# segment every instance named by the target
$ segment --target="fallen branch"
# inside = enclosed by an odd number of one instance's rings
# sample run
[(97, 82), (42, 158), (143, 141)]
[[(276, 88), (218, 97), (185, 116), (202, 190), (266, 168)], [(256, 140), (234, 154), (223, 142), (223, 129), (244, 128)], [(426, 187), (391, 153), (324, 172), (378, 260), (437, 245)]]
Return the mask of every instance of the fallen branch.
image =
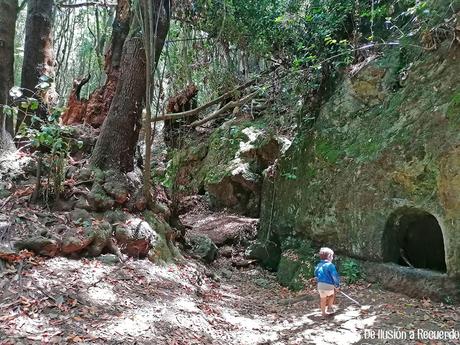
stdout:
[(409, 267), (414, 268), (414, 267), (410, 262), (405, 255), (404, 251), (401, 247), (400, 249), (400, 255), (403, 260)]
[(222, 101), (232, 96), (237, 92), (245, 89), (250, 86), (254, 84), (263, 76), (275, 70), (277, 68), (273, 67), (262, 73), (257, 77), (249, 81), (244, 84), (237, 87), (232, 90), (205, 104), (201, 106), (184, 112), (176, 113), (169, 113), (158, 116), (153, 119), (152, 118), (152, 122), (183, 118), (183, 117), (187, 117), (195, 115), (213, 105), (217, 104)]
[(232, 101), (228, 103), (223, 107), (214, 112), (205, 118), (200, 120), (198, 120), (190, 124), (190, 127), (196, 127), (201, 125), (213, 119), (228, 113), (226, 112), (230, 110), (245, 104), (257, 96), (258, 92), (259, 91), (256, 91), (252, 93), (237, 101)]
[(91, 1), (89, 2), (85, 2), (73, 4), (67, 4), (61, 3), (57, 4), (57, 7), (60, 8), (76, 8), (83, 7), (96, 6), (109, 7), (113, 7), (117, 5), (116, 3), (110, 3), (95, 1)]

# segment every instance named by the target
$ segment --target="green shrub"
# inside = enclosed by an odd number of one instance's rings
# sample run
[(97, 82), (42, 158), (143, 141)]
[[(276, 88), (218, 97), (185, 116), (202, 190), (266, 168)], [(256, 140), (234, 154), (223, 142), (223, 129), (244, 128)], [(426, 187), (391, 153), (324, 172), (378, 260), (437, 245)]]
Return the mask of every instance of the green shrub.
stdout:
[(362, 278), (362, 273), (361, 268), (357, 261), (350, 259), (347, 258), (341, 263), (340, 268), (340, 274), (346, 277), (347, 284), (348, 283), (354, 283), (358, 281), (358, 280)]

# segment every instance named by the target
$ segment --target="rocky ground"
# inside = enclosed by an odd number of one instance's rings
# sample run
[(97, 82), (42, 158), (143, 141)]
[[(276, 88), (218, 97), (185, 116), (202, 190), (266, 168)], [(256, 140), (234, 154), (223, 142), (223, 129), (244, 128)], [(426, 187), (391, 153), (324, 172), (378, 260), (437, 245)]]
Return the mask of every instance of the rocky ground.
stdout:
[[(0, 264), (0, 345), (23, 344), (197, 344), (460, 344), (459, 333), (454, 333), (455, 339), (446, 341), (438, 338), (444, 333), (433, 334), (436, 340), (425, 339), (431, 334), (419, 332), (460, 330), (460, 308), (456, 305), (436, 303), (426, 299), (417, 300), (383, 290), (378, 286), (363, 282), (343, 287), (343, 291), (359, 302), (361, 307), (340, 295), (337, 301), (339, 308), (337, 313), (325, 320), (321, 319), (313, 279), (307, 282), (303, 291), (294, 293), (279, 285), (275, 276), (244, 256), (244, 249), (255, 234), (257, 219), (238, 216), (227, 212), (211, 212), (204, 197), (196, 196), (181, 201), (180, 209), (181, 220), (187, 229), (189, 239), (205, 237), (212, 241), (212, 247), (205, 243), (206, 250), (212, 249), (212, 263), (204, 264), (199, 260), (194, 247), (187, 253), (177, 256), (168, 265), (130, 258), (122, 263), (114, 254), (96, 255), (96, 258), (69, 258), (63, 257), (45, 258), (26, 251), (9, 253), (7, 248), (1, 251)], [(12, 194), (0, 196), (0, 243), (9, 243), (45, 232), (67, 232), (77, 227), (70, 210), (53, 210), (48, 207), (31, 204), (29, 200), (33, 189), (33, 181), (18, 183), (13, 189), (6, 181), (4, 189), (13, 190)], [(8, 167), (19, 172), (24, 168), (11, 164), (16, 160), (12, 159)], [(391, 335), (408, 339), (388, 339)]]
[[(76, 260), (62, 257), (47, 259), (23, 251), (13, 259), (9, 257), (11, 264), (3, 264), (0, 274), (0, 345), (19, 344), (177, 344), (354, 344), (460, 344), (458, 337), (452, 341), (419, 339), (368, 339), (375, 330), (375, 337), (382, 336), (378, 331), (389, 331), (396, 335), (409, 338), (412, 331), (460, 331), (460, 307), (438, 303), (425, 299), (419, 300), (382, 290), (379, 286), (363, 282), (343, 287), (343, 291), (363, 305), (359, 306), (342, 296), (338, 297), (338, 312), (325, 320), (321, 319), (313, 279), (306, 284), (304, 291), (293, 293), (278, 284), (275, 275), (261, 268), (243, 256), (245, 241), (253, 236), (257, 220), (233, 215), (225, 212), (214, 213), (208, 209), (202, 197), (192, 197), (182, 203), (182, 221), (188, 229), (189, 236), (206, 236), (214, 240), (218, 248), (217, 260), (207, 265), (185, 254), (174, 263), (159, 265), (147, 260), (130, 259), (121, 263), (115, 255), (107, 254), (92, 259), (84, 258)], [(40, 229), (55, 217), (66, 217), (62, 214), (44, 212), (27, 204), (8, 211), (22, 222), (33, 223)]]
[(110, 264), (99, 260), (56, 258), (45, 260), (39, 257), (26, 257), (20, 264), (3, 271), (0, 286), (0, 344), (53, 344), (74, 343), (99, 344), (317, 344), (459, 344), (459, 340), (448, 341), (364, 339), (365, 332), (375, 330), (402, 331), (398, 334), (410, 336), (409, 331), (425, 330), (448, 331), (460, 328), (460, 309), (455, 306), (408, 298), (403, 295), (384, 291), (375, 286), (363, 283), (342, 287), (345, 292), (364, 305), (360, 307), (339, 296), (337, 313), (326, 320), (321, 320), (313, 281), (300, 293), (308, 295), (307, 300), (291, 304), (296, 296), (278, 285), (272, 274), (256, 266), (236, 269), (227, 258), (221, 258), (208, 267), (185, 257), (182, 262), (165, 266), (154, 265), (147, 260), (130, 260), (124, 263)]

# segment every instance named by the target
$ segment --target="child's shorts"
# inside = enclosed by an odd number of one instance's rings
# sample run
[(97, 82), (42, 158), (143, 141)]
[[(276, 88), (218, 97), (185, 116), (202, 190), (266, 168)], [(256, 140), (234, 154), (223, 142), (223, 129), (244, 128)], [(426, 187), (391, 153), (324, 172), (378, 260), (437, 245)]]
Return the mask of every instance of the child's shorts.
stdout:
[(318, 290), (320, 297), (321, 298), (325, 298), (334, 295), (334, 285), (323, 283), (319, 282), (321, 283), (318, 283)]

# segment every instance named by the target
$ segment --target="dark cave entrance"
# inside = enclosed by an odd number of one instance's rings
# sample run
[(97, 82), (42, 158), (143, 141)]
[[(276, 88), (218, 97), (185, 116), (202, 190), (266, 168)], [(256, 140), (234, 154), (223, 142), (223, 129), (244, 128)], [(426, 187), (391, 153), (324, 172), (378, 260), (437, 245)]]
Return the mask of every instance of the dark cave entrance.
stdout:
[(428, 212), (410, 208), (404, 208), (392, 214), (386, 223), (383, 241), (383, 259), (387, 262), (393, 262), (405, 266), (412, 266), (416, 268), (430, 269), (442, 272), (446, 272), (446, 268), (443, 235), (437, 219)]

